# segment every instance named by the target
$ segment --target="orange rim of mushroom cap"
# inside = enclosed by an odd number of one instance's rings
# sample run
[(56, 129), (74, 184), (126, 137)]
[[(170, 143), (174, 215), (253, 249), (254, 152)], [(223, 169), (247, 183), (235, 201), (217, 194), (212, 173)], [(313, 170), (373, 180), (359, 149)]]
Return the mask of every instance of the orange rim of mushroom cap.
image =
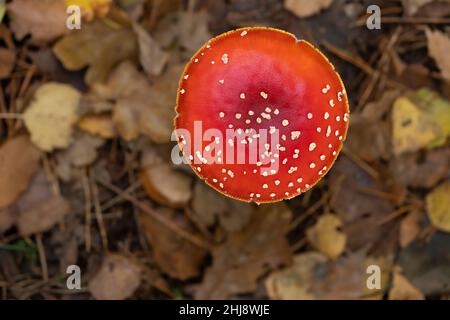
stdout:
[(277, 29), (256, 27), (258, 28), (243, 28), (228, 32), (212, 39), (196, 53), (186, 67), (180, 80), (176, 108), (177, 115), (174, 120), (178, 143), (186, 159), (196, 174), (209, 185), (221, 193), (238, 200), (260, 203), (274, 202), (292, 198), (312, 188), (331, 168), (341, 149), (347, 133), (349, 117), (348, 99), (341, 78), (327, 58), (311, 44), (303, 40), (297, 40), (294, 35)]

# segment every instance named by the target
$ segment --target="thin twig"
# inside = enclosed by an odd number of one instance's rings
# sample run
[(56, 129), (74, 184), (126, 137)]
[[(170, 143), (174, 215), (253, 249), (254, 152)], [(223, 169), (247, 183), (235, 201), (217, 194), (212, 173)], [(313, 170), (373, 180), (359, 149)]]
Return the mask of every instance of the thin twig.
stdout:
[(94, 201), (95, 211), (96, 218), (99, 229), (102, 242), (103, 249), (107, 252), (109, 247), (108, 245), (108, 241), (106, 229), (104, 224), (102, 211), (100, 203), (99, 196), (98, 186), (95, 180), (92, 183), (92, 193)]
[(352, 152), (346, 147), (344, 146), (342, 150), (344, 154), (345, 155), (353, 162), (357, 165), (362, 169), (374, 179), (379, 181), (379, 173), (363, 160), (358, 156)]
[(48, 275), (47, 261), (46, 258), (45, 249), (42, 242), (42, 238), (41, 234), (37, 234), (36, 237), (36, 242), (39, 254), (39, 256), (41, 267), (42, 277), (45, 282), (47, 282), (49, 278)]
[(134, 197), (108, 182), (102, 180), (96, 177), (96, 179), (99, 183), (108, 189), (114, 192), (133, 204), (145, 213), (149, 215), (157, 221), (179, 235), (179, 236), (196, 245), (199, 247), (204, 248), (210, 250), (212, 249), (211, 245), (194, 235), (193, 235), (179, 227), (179, 226), (170, 220), (163, 216), (158, 214), (157, 212), (147, 205)]
[(0, 113), (0, 119), (12, 119), (21, 120), (23, 119), (23, 115), (19, 113)]
[(90, 190), (89, 185), (87, 169), (85, 169), (82, 178), (82, 182), (84, 194), (85, 202), (85, 247), (87, 252), (90, 252), (91, 246), (91, 211), (92, 203)]

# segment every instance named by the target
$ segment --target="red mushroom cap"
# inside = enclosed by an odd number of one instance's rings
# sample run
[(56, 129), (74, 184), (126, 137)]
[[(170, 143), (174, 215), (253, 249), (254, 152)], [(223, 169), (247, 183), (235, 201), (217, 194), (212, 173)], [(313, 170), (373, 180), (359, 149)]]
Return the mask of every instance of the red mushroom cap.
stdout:
[(260, 203), (273, 202), (294, 197), (314, 186), (329, 170), (337, 157), (347, 133), (349, 112), (347, 96), (340, 77), (326, 57), (309, 43), (283, 31), (269, 28), (243, 28), (223, 34), (211, 40), (192, 57), (181, 78), (177, 102), (175, 124), (179, 145), (196, 174), (212, 187), (232, 198)]

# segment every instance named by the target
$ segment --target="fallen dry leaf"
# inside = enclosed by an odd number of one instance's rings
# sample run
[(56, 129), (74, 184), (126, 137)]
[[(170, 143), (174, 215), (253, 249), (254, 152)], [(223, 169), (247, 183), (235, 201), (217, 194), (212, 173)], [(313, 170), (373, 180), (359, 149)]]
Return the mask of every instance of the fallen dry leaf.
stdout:
[(311, 291), (310, 284), (314, 279), (314, 274), (317, 267), (323, 264), (328, 260), (327, 257), (319, 253), (311, 251), (299, 254), (293, 257), (293, 265), (280, 271), (273, 272), (266, 280), (265, 284), (268, 295), (271, 299), (278, 300), (313, 300), (315, 297)]
[(41, 149), (45, 151), (51, 151), (56, 148), (65, 148), (70, 144), (72, 137), (73, 126), (78, 119), (78, 107), (81, 95), (76, 89), (69, 85), (51, 82), (42, 85), (37, 89), (33, 100), (24, 113), (24, 118), (25, 124), (31, 134), (31, 140)]
[(425, 298), (424, 294), (411, 284), (406, 277), (401, 274), (401, 268), (398, 267), (394, 269), (391, 291), (390, 289), (388, 297), (389, 300), (422, 300)]
[(416, 239), (419, 234), (421, 230), (420, 224), (423, 216), (421, 210), (416, 210), (411, 212), (401, 221), (399, 233), (399, 243), (402, 248), (406, 247)]
[(450, 37), (444, 33), (438, 30), (434, 31), (428, 29), (425, 30), (428, 44), (429, 55), (435, 60), (443, 76), (446, 80), (450, 81), (450, 60), (448, 54), (450, 51)]
[(23, 135), (7, 140), (0, 148), (0, 208), (3, 208), (9, 205), (17, 199), (27, 188), (33, 176), (36, 172), (39, 166), (40, 157), (40, 153), (30, 141), (28, 137)]
[(447, 138), (450, 134), (450, 103), (428, 89), (421, 89), (414, 93), (410, 98), (406, 97), (401, 97), (396, 100), (393, 106), (392, 115), (392, 141), (394, 153), (397, 155), (407, 152), (413, 152), (425, 147), (430, 148), (437, 147), (445, 144)]
[(0, 79), (2, 79), (8, 77), (11, 73), (14, 67), (15, 62), (16, 58), (16, 54), (15, 54), (14, 50), (4, 48), (0, 48)]
[(434, 2), (440, 1), (443, 2), (448, 2), (448, 0), (402, 0), (402, 3), (405, 10), (408, 15), (413, 15), (417, 13), (419, 9), (427, 4)]
[(116, 254), (111, 254), (104, 257), (100, 269), (94, 277), (89, 282), (89, 291), (96, 300), (123, 300), (132, 296), (141, 283), (141, 267), (136, 263), (130, 259), (124, 256)]
[(155, 150), (149, 148), (144, 151), (141, 162), (141, 171), (140, 176), (144, 187), (150, 197), (162, 204), (175, 208), (180, 208), (186, 205), (192, 197), (192, 189), (191, 191), (192, 178), (180, 171), (173, 168), (158, 155)]
[[(167, 228), (150, 216), (146, 214), (141, 214), (140, 218), (144, 228), (144, 231), (152, 247), (154, 256), (156, 262), (163, 272), (176, 279), (181, 280), (186, 280), (199, 275), (201, 266), (207, 253), (205, 249), (199, 247), (179, 236), (172, 230)], [(158, 214), (163, 215), (175, 222), (180, 227), (188, 232), (193, 233), (192, 229), (187, 222), (185, 218), (181, 216), (177, 216), (173, 210), (165, 208), (156, 209)]]
[(81, 10), (82, 16), (88, 21), (94, 20), (94, 17), (103, 17), (107, 15), (110, 9), (111, 3), (112, 5), (112, 0), (65, 0), (66, 7), (73, 5), (78, 6)]
[(372, 162), (380, 158), (384, 159), (388, 159), (391, 153), (391, 134), (390, 136), (391, 127), (385, 116), (388, 114), (395, 100), (401, 93), (397, 90), (389, 90), (384, 93), (379, 100), (368, 103), (361, 112), (352, 113), (346, 147), (353, 153), (357, 155), (365, 161)]
[(111, 70), (120, 62), (124, 60), (136, 58), (138, 49), (136, 37), (132, 30), (128, 28), (122, 28), (114, 29), (101, 22), (95, 22), (88, 24), (84, 24), (82, 30), (72, 32), (66, 35), (54, 45), (53, 50), (58, 59), (60, 60), (66, 69), (73, 71), (80, 70), (88, 66), (88, 70), (85, 75), (85, 80), (86, 84), (91, 85), (97, 82), (102, 82), (106, 80)]
[(178, 31), (177, 29), (178, 40), (183, 48), (187, 49), (189, 56), (194, 53), (212, 37), (208, 27), (209, 17), (208, 12), (204, 10), (198, 11), (193, 11), (189, 10), (187, 11), (180, 11), (178, 14)]
[(31, 34), (31, 40), (34, 42), (49, 42), (57, 38), (67, 32), (66, 23), (67, 16), (64, 4), (64, 0), (41, 0), (37, 1), (33, 0), (14, 0), (7, 5), (7, 11), (12, 21), (11, 24), (11, 28), (15, 36), (18, 40), (22, 40), (27, 34)]
[(207, 269), (202, 282), (195, 290), (195, 299), (225, 299), (240, 293), (250, 292), (256, 289), (258, 279), (267, 272), (273, 269), (291, 263), (291, 255), (286, 237), (291, 216), (291, 210), (283, 203), (260, 206), (254, 213), (248, 225), (240, 231), (229, 234), (225, 242), (213, 250), (213, 265)]
[(317, 250), (324, 254), (331, 259), (335, 259), (341, 255), (345, 248), (346, 242), (346, 235), (338, 229), (341, 228), (342, 224), (341, 220), (335, 215), (331, 214), (325, 214), (320, 217), (314, 226), (310, 227), (306, 232), (307, 237), (310, 244)]
[(49, 230), (58, 223), (62, 221), (65, 215), (69, 213), (70, 209), (69, 203), (61, 196), (54, 196), (42, 202), (36, 203), (34, 207), (28, 209), (20, 212), (17, 223), (19, 234), (24, 238), (33, 234), (45, 232)]
[(415, 287), (419, 290), (426, 296), (438, 296), (448, 291), (450, 284), (450, 254), (450, 233), (436, 232), (428, 241), (416, 241), (406, 248), (400, 251), (398, 258), (397, 263), (402, 269), (402, 273), (411, 283)]
[(229, 232), (238, 231), (247, 224), (253, 211), (253, 208), (251, 204), (235, 200), (225, 196), (212, 189), (203, 182), (198, 180), (195, 185), (191, 204), (192, 210), (190, 214), (191, 219), (205, 228), (211, 227), (217, 220), (224, 229)]
[(426, 197), (426, 202), (427, 212), (432, 224), (438, 229), (443, 231), (450, 232), (450, 181), (446, 181), (437, 187), (430, 193)]
[[(351, 250), (356, 250), (368, 244), (374, 245), (381, 239), (388, 244), (388, 235), (394, 231), (389, 224), (379, 225), (380, 221), (394, 210), (394, 206), (384, 198), (376, 197), (362, 191), (366, 189), (377, 191), (383, 191), (383, 187), (366, 172), (353, 162), (345, 157), (341, 157), (336, 162), (330, 176), (330, 183), (331, 199), (330, 204), (332, 209), (340, 218), (343, 223), (342, 229), (347, 236), (347, 247)], [(366, 228), (369, 224), (372, 228)]]
[(441, 180), (446, 177), (450, 169), (450, 149), (446, 147), (435, 149), (422, 153), (406, 153), (393, 158), (389, 163), (392, 174), (396, 181), (405, 186), (409, 186), (417, 188), (432, 188)]
[(62, 197), (53, 193), (51, 184), (48, 180), (43, 170), (40, 170), (33, 178), (28, 189), (12, 204), (8, 207), (0, 211), (0, 215), (9, 214), (9, 218), (16, 224), (20, 235), (26, 237), (36, 233), (40, 233), (48, 231), (56, 224), (61, 221), (69, 211), (70, 207), (67, 201)]
[(141, 65), (148, 75), (153, 76), (157, 76), (161, 74), (163, 69), (167, 63), (169, 59), (169, 55), (161, 49), (159, 45), (143, 27), (137, 24), (136, 23), (133, 27), (138, 39), (140, 54), (139, 53)]
[(120, 64), (111, 74), (106, 84), (93, 86), (94, 92), (105, 99), (116, 100), (113, 113), (113, 121), (120, 135), (127, 141), (135, 139), (141, 133), (150, 138), (153, 142), (161, 144), (170, 142), (173, 127), (174, 107), (173, 104), (176, 98), (178, 83), (180, 75), (183, 69), (183, 65), (176, 65), (171, 67), (161, 76), (155, 79), (155, 84), (151, 86), (148, 81), (146, 76), (138, 71), (136, 67), (131, 62), (127, 61)]
[(333, 0), (316, 0), (312, 1), (308, 0), (285, 0), (284, 4), (285, 8), (293, 13), (298, 17), (302, 18), (307, 17), (314, 15), (318, 13), (322, 10), (328, 8), (332, 4)]
[(297, 255), (294, 259), (294, 265), (290, 267), (283, 269), (270, 275), (266, 282), (266, 286), (269, 296), (273, 299), (329, 300), (340, 299), (361, 299), (364, 294), (366, 286), (366, 272), (364, 265), (365, 251), (359, 251), (347, 257), (341, 257), (333, 263), (323, 255), (315, 252), (308, 252)]
[(112, 118), (109, 114), (97, 114), (93, 115), (88, 115), (81, 118), (78, 123), (79, 128), (82, 130), (105, 139), (111, 139), (116, 136), (116, 132)]

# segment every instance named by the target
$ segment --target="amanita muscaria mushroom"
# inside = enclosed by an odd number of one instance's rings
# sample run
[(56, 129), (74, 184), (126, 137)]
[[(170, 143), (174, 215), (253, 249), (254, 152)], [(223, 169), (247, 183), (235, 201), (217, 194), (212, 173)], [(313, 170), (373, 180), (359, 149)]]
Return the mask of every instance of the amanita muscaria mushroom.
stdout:
[(349, 115), (348, 102), (344, 86), (340, 77), (326, 57), (309, 43), (283, 31), (269, 28), (243, 28), (223, 34), (211, 40), (194, 55), (185, 70), (180, 81), (177, 101), (175, 125), (179, 145), (196, 174), (209, 185), (225, 195), (244, 201), (254, 201), (258, 203), (273, 202), (294, 197), (311, 188), (330, 170), (341, 148), (347, 132)]

